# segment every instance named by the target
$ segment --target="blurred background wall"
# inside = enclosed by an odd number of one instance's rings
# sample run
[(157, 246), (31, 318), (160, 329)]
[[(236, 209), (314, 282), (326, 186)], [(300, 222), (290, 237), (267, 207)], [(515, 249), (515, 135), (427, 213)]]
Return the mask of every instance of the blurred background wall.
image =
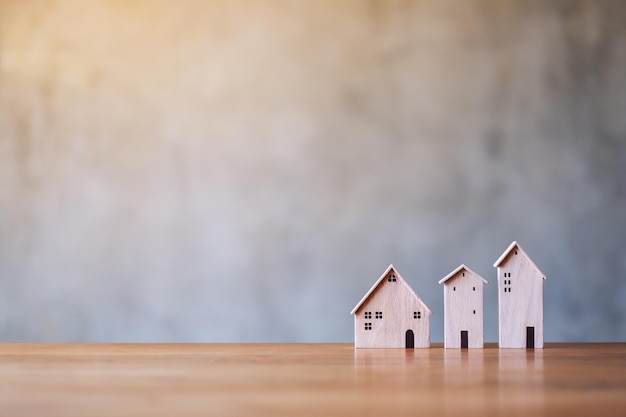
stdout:
[(0, 0), (0, 341), (295, 341), (300, 342), (353, 341), (353, 320), (349, 312), (391, 262), (435, 312), (431, 324), (433, 341), (443, 341), (443, 290), (437, 281), (463, 262), (490, 281), (485, 293), (486, 340), (497, 340), (497, 293), (493, 263), (512, 240), (518, 240), (545, 272), (546, 341), (625, 341), (626, 335), (626, 3), (619, 1), (432, 0), (409, 1), (56, 1)]

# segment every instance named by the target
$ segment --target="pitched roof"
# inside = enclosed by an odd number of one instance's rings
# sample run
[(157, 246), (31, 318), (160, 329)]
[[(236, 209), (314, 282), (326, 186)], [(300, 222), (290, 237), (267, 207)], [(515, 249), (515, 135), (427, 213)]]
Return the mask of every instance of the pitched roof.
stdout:
[(392, 264), (391, 264), (369, 290), (354, 308), (351, 312), (351, 314), (355, 314), (361, 306), (384, 280), (389, 273), (393, 270), (395, 273), (399, 281), (404, 284), (409, 291), (425, 308), (429, 314), (433, 314), (429, 308), (417, 294), (413, 290), (410, 286), (398, 272)]
[(513, 249), (516, 248), (529, 260), (532, 265), (540, 274), (545, 281), (547, 275), (539, 268), (525, 251), (520, 246), (517, 241), (513, 241), (509, 246), (503, 253), (496, 261), (493, 266), (498, 268), (500, 265)]
[(476, 276), (482, 280), (484, 284), (487, 284), (488, 282), (478, 274), (473, 271), (465, 265), (463, 264), (462, 264), (454, 270), (445, 277), (439, 281), (439, 285), (444, 283), (453, 277), (458, 273), (464, 270)]

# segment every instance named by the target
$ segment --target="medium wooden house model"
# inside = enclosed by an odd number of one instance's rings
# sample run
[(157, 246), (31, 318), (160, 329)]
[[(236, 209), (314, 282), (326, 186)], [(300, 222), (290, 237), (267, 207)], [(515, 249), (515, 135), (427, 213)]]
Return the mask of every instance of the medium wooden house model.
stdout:
[(483, 292), (483, 285), (488, 283), (482, 277), (464, 265), (460, 266), (438, 282), (444, 285), (444, 348), (483, 348), (484, 342)]
[(430, 317), (432, 312), (391, 264), (350, 313), (354, 315), (355, 331), (355, 348), (430, 348)]
[(515, 240), (497, 260), (493, 266), (497, 268), (498, 286), (499, 324), (499, 348), (543, 348), (543, 287), (546, 276), (531, 259)]

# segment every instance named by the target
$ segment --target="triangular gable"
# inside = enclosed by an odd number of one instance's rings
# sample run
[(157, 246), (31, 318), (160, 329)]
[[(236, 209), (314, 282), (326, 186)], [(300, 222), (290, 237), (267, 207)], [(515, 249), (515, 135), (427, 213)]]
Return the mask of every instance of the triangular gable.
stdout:
[(382, 283), (389, 273), (393, 270), (396, 275), (397, 279), (409, 290), (410, 294), (416, 298), (424, 307), (428, 312), (431, 316), (433, 313), (429, 308), (417, 294), (413, 290), (410, 286), (398, 272), (392, 264), (391, 264), (374, 284), (359, 302), (350, 313), (354, 315), (365, 302), (374, 292), (378, 286)]
[(462, 264), (454, 270), (445, 277), (439, 281), (439, 284), (443, 284), (447, 281), (451, 279), (463, 270), (467, 271), (467, 272), (472, 274), (479, 278), (484, 284), (488, 284), (488, 282), (478, 274), (476, 273), (465, 265), (463, 264)]
[(514, 248), (516, 248), (529, 260), (532, 265), (540, 274), (545, 281), (547, 275), (536, 265), (532, 259), (522, 248), (517, 241), (513, 241), (510, 245), (504, 252), (496, 261), (493, 266), (498, 268), (501, 264), (507, 257)]

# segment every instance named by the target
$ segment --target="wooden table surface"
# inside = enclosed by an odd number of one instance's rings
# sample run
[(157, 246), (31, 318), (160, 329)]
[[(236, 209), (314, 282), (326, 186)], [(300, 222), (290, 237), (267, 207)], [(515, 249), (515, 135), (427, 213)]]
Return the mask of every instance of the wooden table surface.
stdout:
[(209, 416), (350, 416), (453, 415), (457, 416), (508, 415), (626, 416), (626, 344), (547, 344), (544, 350), (499, 350), (491, 343), (483, 350), (445, 350), (437, 343), (430, 349), (397, 349), (354, 350), (352, 344), (0, 344), (0, 416)]

